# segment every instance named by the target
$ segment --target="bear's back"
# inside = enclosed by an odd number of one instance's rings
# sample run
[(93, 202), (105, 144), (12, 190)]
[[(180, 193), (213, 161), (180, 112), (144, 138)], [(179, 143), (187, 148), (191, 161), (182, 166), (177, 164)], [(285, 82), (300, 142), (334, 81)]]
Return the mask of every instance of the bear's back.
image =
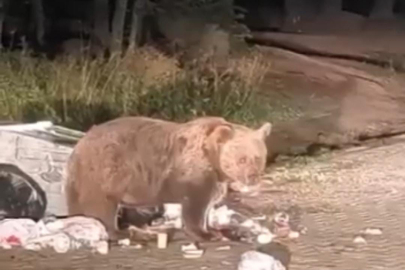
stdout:
[(175, 185), (179, 182), (196, 181), (203, 175), (212, 173), (213, 167), (203, 151), (206, 135), (212, 123), (219, 123), (224, 120), (220, 118), (201, 118), (185, 123), (177, 123), (144, 117), (122, 117), (91, 128), (88, 132), (77, 144), (69, 161), (68, 174), (71, 182), (85, 178), (89, 179), (78, 185), (84, 188), (87, 182), (96, 181), (110, 193), (123, 193), (119, 186), (125, 186), (127, 190), (137, 194), (144, 190), (150, 190), (156, 197), (167, 184), (167, 180)]

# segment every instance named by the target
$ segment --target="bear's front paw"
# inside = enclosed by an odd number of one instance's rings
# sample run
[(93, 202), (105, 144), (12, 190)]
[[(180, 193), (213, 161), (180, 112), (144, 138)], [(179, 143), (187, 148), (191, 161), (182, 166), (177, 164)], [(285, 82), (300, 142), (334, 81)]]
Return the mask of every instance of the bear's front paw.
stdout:
[(215, 233), (211, 231), (207, 232), (206, 232), (202, 230), (195, 230), (185, 229), (185, 232), (193, 241), (198, 242), (202, 242), (217, 241), (219, 237), (223, 238), (222, 237), (222, 235), (220, 236), (219, 233), (215, 232)]
[(223, 233), (219, 230), (214, 229), (210, 229), (209, 231), (210, 237), (210, 241), (222, 241), (220, 240), (224, 239), (224, 237)]

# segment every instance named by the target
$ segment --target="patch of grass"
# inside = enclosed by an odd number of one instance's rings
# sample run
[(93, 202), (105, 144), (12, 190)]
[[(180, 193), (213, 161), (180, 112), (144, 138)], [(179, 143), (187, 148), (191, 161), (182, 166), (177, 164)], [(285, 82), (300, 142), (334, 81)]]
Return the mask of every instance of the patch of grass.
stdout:
[(80, 61), (68, 58), (51, 61), (43, 59), (31, 58), (22, 54), (15, 55), (10, 53), (0, 55), (0, 117), (4, 120), (11, 120), (28, 122), (48, 119), (66, 126), (82, 130), (86, 130), (92, 125), (123, 115), (141, 115), (181, 121), (204, 115), (223, 116), (229, 120), (244, 124), (253, 125), (270, 118), (270, 107), (257, 93), (269, 66), (258, 53), (252, 53), (246, 56), (228, 59), (225, 64), (219, 66), (209, 59), (199, 61), (187, 68), (180, 68), (175, 59), (168, 57), (149, 47), (122, 57), (113, 57), (107, 61), (99, 59)]

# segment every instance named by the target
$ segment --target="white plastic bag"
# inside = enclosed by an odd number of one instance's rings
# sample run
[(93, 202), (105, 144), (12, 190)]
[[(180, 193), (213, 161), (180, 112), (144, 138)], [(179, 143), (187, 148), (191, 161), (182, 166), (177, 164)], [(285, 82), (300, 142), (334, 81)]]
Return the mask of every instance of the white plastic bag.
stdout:
[(62, 233), (53, 233), (55, 234), (50, 234), (29, 239), (24, 243), (23, 247), (24, 249), (38, 251), (44, 248), (45, 248), (49, 247), (54, 249), (56, 253), (65, 253), (72, 249), (72, 242), (70, 238), (66, 234)]
[(62, 232), (68, 235), (72, 238), (78, 241), (91, 245), (99, 241), (108, 240), (108, 235), (105, 228), (101, 222), (95, 219), (81, 216), (77, 216), (64, 219), (60, 219), (46, 223), (45, 225), (49, 232), (52, 233)]
[(165, 223), (168, 224), (172, 224), (174, 228), (179, 229), (181, 229), (183, 225), (182, 222), (182, 214), (181, 216), (182, 210), (182, 205), (180, 204), (176, 204), (172, 203), (174, 204), (164, 204), (164, 215)]
[(20, 246), (26, 249), (37, 251), (48, 247), (52, 248), (59, 253), (64, 253), (82, 247), (88, 247), (97, 252), (104, 254), (108, 253), (108, 235), (105, 228), (102, 223), (95, 219), (87, 217), (79, 217), (71, 217), (63, 219), (57, 219), (46, 222), (42, 220), (37, 223), (29, 219), (7, 219), (0, 222), (0, 248), (10, 249), (14, 246)]
[(209, 213), (208, 221), (208, 225), (213, 228), (218, 228), (227, 227), (231, 225), (233, 215), (237, 214), (236, 213), (235, 211), (230, 209), (225, 205), (222, 206), (218, 208), (212, 208)]
[(9, 249), (15, 246), (19, 246), (24, 245), (27, 239), (38, 236), (38, 230), (36, 224), (36, 222), (30, 219), (5, 219), (0, 221), (0, 247), (3, 248)]
[(241, 259), (238, 265), (238, 270), (286, 270), (286, 269), (282, 264), (282, 263), (271, 256), (257, 251), (248, 251), (243, 254), (242, 253)]

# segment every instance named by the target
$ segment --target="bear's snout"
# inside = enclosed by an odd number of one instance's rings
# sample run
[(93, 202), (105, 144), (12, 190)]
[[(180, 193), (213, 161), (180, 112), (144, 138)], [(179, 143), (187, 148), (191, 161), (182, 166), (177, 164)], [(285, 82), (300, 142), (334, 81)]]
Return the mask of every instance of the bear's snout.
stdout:
[(260, 179), (260, 175), (257, 173), (253, 173), (246, 175), (245, 179), (242, 181), (245, 185), (252, 186), (259, 184)]

